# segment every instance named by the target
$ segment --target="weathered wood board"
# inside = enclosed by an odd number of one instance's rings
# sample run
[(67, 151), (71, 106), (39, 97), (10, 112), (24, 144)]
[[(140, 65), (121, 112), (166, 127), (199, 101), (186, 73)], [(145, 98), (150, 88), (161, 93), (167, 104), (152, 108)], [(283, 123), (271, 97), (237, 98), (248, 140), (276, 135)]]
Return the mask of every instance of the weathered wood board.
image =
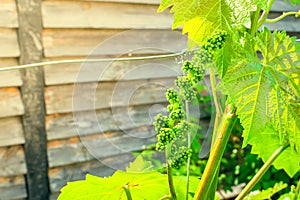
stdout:
[(17, 57), (21, 54), (20, 53), (18, 42), (17, 33), (15, 29), (1, 28), (0, 29), (0, 42), (1, 46), (0, 51), (0, 58), (7, 57)]
[(58, 1), (44, 1), (42, 9), (43, 13), (43, 24), (45, 28), (87, 28), (128, 29), (170, 29), (173, 20), (172, 16), (169, 12), (157, 13), (157, 5), (126, 4), (122, 3), (96, 2), (65, 1), (60, 0)]
[(16, 5), (14, 0), (1, 0), (0, 5), (0, 27), (3, 27), (14, 28), (18, 27), (18, 15)]
[[(0, 71), (0, 87), (7, 87), (20, 86), (22, 85), (22, 81), (21, 79), (19, 70), (11, 70), (9, 71)], [(2, 67), (17, 66), (18, 64), (18, 63), (17, 59), (13, 58), (2, 58), (4, 59), (0, 59), (0, 68)]]
[(24, 176), (16, 176), (12, 177), (1, 177), (0, 180), (0, 199), (3, 200), (17, 200), (26, 199), (27, 196), (25, 182)]
[[(45, 81), (46, 85), (56, 85), (61, 84), (76, 83), (102, 81), (109, 81), (132, 80), (144, 79), (159, 78), (166, 78), (175, 77), (182, 74), (181, 69), (181, 64), (176, 61), (176, 58), (172, 58), (156, 59), (136, 61), (120, 61), (116, 60), (111, 62), (91, 63), (76, 63), (55, 65), (51, 65), (45, 66)], [(68, 57), (64, 59), (77, 59)], [(95, 72), (100, 76), (94, 76)], [(53, 59), (47, 59), (47, 61), (51, 61)], [(54, 58), (54, 60), (58, 58)]]
[(0, 88), (0, 118), (12, 116), (19, 116), (23, 114), (24, 114), (24, 109), (22, 101), (19, 90), (18, 88)]
[(97, 160), (92, 160), (87, 162), (70, 165), (59, 167), (53, 168), (49, 170), (49, 177), (51, 192), (54, 193), (59, 192), (62, 187), (66, 185), (67, 182), (72, 181), (81, 180), (85, 178), (86, 174), (90, 174), (104, 177), (113, 174), (116, 169), (120, 169), (124, 170), (124, 166), (126, 165), (134, 159), (132, 153), (128, 154), (125, 154), (114, 156), (110, 158), (107, 158), (101, 161)]
[(122, 55), (139, 54), (158, 54), (172, 52), (180, 52), (185, 49), (187, 40), (186, 37), (179, 32), (168, 30), (130, 30), (130, 31), (106, 29), (107, 30), (73, 29), (44, 29), (43, 34), (44, 55), (48, 58), (51, 57), (74, 56), (85, 56), (113, 55), (114, 57), (118, 57)]
[(60, 166), (76, 163), (87, 161), (95, 159), (100, 159), (126, 153), (129, 153), (133, 151), (142, 150), (146, 146), (155, 143), (155, 134), (153, 129), (148, 127), (139, 127), (139, 128), (126, 131), (126, 135), (124, 132), (111, 132), (86, 136), (78, 137), (74, 137), (67, 140), (60, 140), (52, 141), (48, 143), (48, 156), (49, 164), (50, 168)]
[(20, 144), (24, 144), (25, 141), (24, 138), (23, 132), (21, 119), (18, 117), (14, 117), (12, 118), (0, 118), (0, 128), (1, 126), (0, 133), (0, 147), (7, 146), (15, 145)]
[[(22, 175), (26, 173), (27, 172), (25, 164), (24, 148), (21, 146), (12, 146), (8, 147), (1, 147), (0, 150), (0, 177), (5, 177), (17, 175)], [(1, 181), (0, 184), (1, 186)]]
[(142, 126), (152, 126), (152, 120), (156, 114), (166, 111), (165, 110), (166, 103), (162, 103), (158, 105), (148, 104), (150, 105), (142, 105), (126, 107), (120, 107), (109, 109), (96, 110), (96, 117), (92, 118), (90, 112), (79, 112), (74, 115), (73, 113), (48, 115), (46, 119), (47, 132), (47, 136), (48, 140), (61, 139), (80, 135), (81, 136), (94, 134), (112, 131), (127, 130), (135, 128)]
[(112, 107), (125, 106), (144, 104), (165, 102), (165, 90), (174, 85), (174, 78), (168, 79), (158, 79), (114, 82), (107, 82), (78, 84), (74, 86), (72, 85), (50, 86), (45, 88), (45, 97), (47, 114), (64, 113), (78, 111), (92, 110)]

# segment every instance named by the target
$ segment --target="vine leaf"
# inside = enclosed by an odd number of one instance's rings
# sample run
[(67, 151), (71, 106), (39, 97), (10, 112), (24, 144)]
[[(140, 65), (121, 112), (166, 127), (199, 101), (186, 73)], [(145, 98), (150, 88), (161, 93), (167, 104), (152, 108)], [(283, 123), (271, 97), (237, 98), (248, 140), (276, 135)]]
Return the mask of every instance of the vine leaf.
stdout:
[(277, 183), (272, 187), (265, 190), (259, 191), (257, 194), (257, 191), (255, 191), (252, 193), (251, 193), (245, 197), (245, 200), (252, 200), (265, 199), (269, 199), (275, 194), (280, 191), (284, 189), (289, 185), (287, 184), (282, 182), (278, 182), (280, 183)]
[(135, 160), (135, 161), (130, 163), (129, 165), (130, 166), (126, 168), (126, 172), (136, 173), (139, 172), (148, 172), (153, 169), (153, 166), (151, 162), (149, 161), (145, 161), (140, 154)]
[[(111, 177), (106, 178), (102, 178), (90, 175), (87, 175), (85, 180), (68, 183), (67, 186), (62, 189), (58, 200), (67, 200), (72, 199), (77, 200), (104, 199), (102, 200), (111, 199), (127, 199), (125, 192), (123, 188), (127, 185), (133, 198), (136, 199), (158, 199), (167, 194), (168, 194), (168, 185), (166, 177), (158, 173), (128, 173), (120, 171), (116, 171)], [(148, 192), (149, 188), (159, 188), (159, 190), (154, 190), (150, 193)]]
[(200, 44), (204, 41), (212, 34), (218, 30), (222, 30), (231, 31), (231, 25), (233, 24), (231, 15), (233, 11), (232, 10), (225, 0), (201, 0), (203, 1), (195, 0), (163, 0), (158, 10), (160, 12), (171, 6), (172, 6), (171, 11), (174, 15), (174, 22), (172, 28), (174, 29), (179, 27), (183, 24), (183, 33), (188, 33), (189, 39), (195, 43)]
[[(278, 137), (278, 144), (283, 145), (288, 144), (292, 145), (290, 149), (300, 155), (300, 126), (299, 97), (300, 51), (300, 47), (297, 43), (295, 38), (290, 38), (283, 32), (277, 32), (271, 33), (269, 30), (265, 29), (254, 38), (248, 35), (244, 39), (243, 46), (239, 47), (236, 51), (240, 54), (229, 69), (224, 77), (223, 82), (226, 92), (237, 107), (237, 113), (243, 126), (244, 147), (248, 144), (262, 146), (261, 150), (265, 150), (265, 141), (252, 140), (262, 135), (265, 128), (269, 123), (274, 128), (274, 132)], [(288, 169), (290, 162), (286, 162), (284, 169)], [(260, 151), (259, 155), (264, 154)], [(257, 144), (252, 141), (257, 141)]]
[[(282, 146), (279, 141), (280, 141), (279, 137), (276, 133), (276, 132), (271, 126), (267, 126), (264, 131), (260, 134), (255, 135), (251, 140), (250, 143), (252, 146), (251, 153), (256, 154), (257, 154), (261, 157), (264, 162), (273, 154), (275, 150)], [(299, 161), (299, 156), (291, 149), (293, 148), (288, 147), (287, 149), (282, 152), (274, 162), (273, 164), (276, 169), (284, 169), (287, 174), (291, 177), (292, 177), (300, 170)]]
[[(151, 172), (141, 172), (150, 169), (150, 162), (143, 160), (141, 156), (138, 156), (136, 160), (127, 168), (127, 172), (125, 172), (118, 170), (112, 176), (103, 178), (87, 174), (86, 178), (87, 179), (73, 182), (69, 182), (66, 186), (62, 188), (61, 193), (58, 198), (58, 200), (84, 200), (97, 199), (101, 200), (114, 199), (127, 200), (126, 194), (124, 188), (128, 188), (133, 199), (142, 199), (147, 200), (158, 199), (169, 194), (168, 180), (167, 175), (159, 173), (155, 171)], [(173, 176), (178, 199), (185, 199), (186, 187), (186, 178), (181, 176)], [(189, 199), (192, 199), (192, 192), (195, 191), (199, 182), (199, 179), (195, 177), (190, 177)], [(153, 189), (150, 194), (149, 189)]]
[[(300, 0), (289, 0), (289, 1), (294, 7), (296, 4), (300, 4)], [(286, 1), (288, 0), (284, 0)]]
[(162, 0), (157, 12), (161, 12), (171, 6), (171, 13), (174, 13), (174, 20), (172, 28), (174, 29), (179, 27), (183, 25), (183, 34), (188, 33), (190, 47), (196, 44), (200, 45), (210, 36), (214, 33), (219, 30), (225, 30), (229, 34), (244, 27), (250, 28), (251, 22), (250, 16), (252, 11), (255, 11), (258, 5), (262, 8), (266, 8), (267, 0), (198, 0)]

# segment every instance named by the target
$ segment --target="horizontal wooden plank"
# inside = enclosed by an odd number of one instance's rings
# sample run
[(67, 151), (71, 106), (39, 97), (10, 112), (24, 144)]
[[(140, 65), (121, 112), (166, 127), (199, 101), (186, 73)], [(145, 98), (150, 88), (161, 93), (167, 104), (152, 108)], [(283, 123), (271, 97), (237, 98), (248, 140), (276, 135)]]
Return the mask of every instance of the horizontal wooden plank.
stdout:
[(120, 30), (112, 30), (68, 29), (47, 29), (43, 31), (44, 57), (81, 56), (89, 55), (91, 56), (102, 55), (113, 55), (117, 57), (130, 54), (152, 54), (172, 52), (180, 52), (186, 48), (187, 37), (178, 32), (169, 30), (132, 30), (128, 31)]
[(73, 115), (72, 113), (64, 114), (56, 114), (47, 116), (46, 121), (47, 132), (47, 136), (48, 140), (60, 139), (64, 138), (87, 135), (111, 131), (115, 131), (124, 130), (124, 131), (142, 126), (151, 126), (153, 117), (157, 114), (164, 111), (165, 104), (161, 103), (163, 104), (157, 105), (152, 105), (154, 104), (126, 107), (120, 107), (111, 109), (107, 109), (97, 110), (96, 113), (97, 116), (94, 119), (90, 117), (91, 112), (80, 112)]
[[(98, 63), (76, 63), (55, 65), (51, 65), (45, 66), (45, 81), (46, 85), (53, 85), (71, 83), (93, 82), (101, 80), (102, 81), (136, 80), (141, 79), (162, 78), (175, 77), (181, 74), (181, 65), (173, 58), (166, 58), (164, 59), (141, 60), (137, 61), (120, 61), (116, 60), (112, 62)], [(55, 58), (53, 59), (47, 59), (47, 61), (59, 59)], [(95, 72), (100, 76), (94, 76)], [(68, 59), (73, 59), (71, 58), (65, 58)]]
[(133, 160), (132, 154), (127, 154), (119, 155), (108, 158), (101, 161), (97, 160), (93, 160), (88, 162), (80, 163), (75, 164), (61, 167), (53, 168), (49, 170), (49, 176), (50, 188), (52, 193), (59, 192), (62, 187), (66, 185), (67, 182), (80, 180), (85, 179), (86, 174), (90, 174), (102, 177), (112, 175), (116, 169), (124, 169), (124, 166)]
[(18, 57), (20, 54), (18, 42), (17, 33), (15, 29), (10, 29), (0, 28), (0, 42), (1, 46), (0, 51), (0, 57)]
[(294, 6), (289, 3), (289, 2), (281, 0), (277, 0), (275, 1), (274, 2), (272, 6), (271, 11), (272, 12), (283, 12), (292, 11), (296, 11), (300, 10), (300, 5), (298, 5)]
[(50, 168), (76, 163), (83, 162), (95, 159), (99, 159), (109, 157), (116, 155), (127, 153), (134, 151), (141, 150), (146, 146), (154, 143), (156, 139), (154, 136), (155, 134), (153, 129), (149, 129), (149, 127), (140, 127), (140, 128), (127, 131), (125, 135), (123, 132), (110, 132), (102, 134), (98, 134), (94, 135), (70, 138), (69, 140), (60, 140), (52, 141), (48, 143), (48, 158)]
[(17, 176), (13, 177), (4, 177), (0, 178), (0, 199), (7, 200), (17, 200), (26, 199), (27, 196), (25, 182), (24, 176)]
[(62, 113), (91, 110), (114, 107), (135, 105), (165, 102), (165, 90), (174, 85), (174, 79), (170, 78), (171, 79), (161, 79), (141, 80), (133, 81), (111, 82), (90, 83), (80, 84), (72, 85), (50, 86), (45, 88), (45, 97), (47, 114)]
[[(5, 177), (17, 175), (25, 174), (27, 170), (26, 171), (25, 161), (24, 150), (22, 146), (13, 146), (9, 147), (1, 147), (0, 150), (0, 177), (6, 176)], [(0, 184), (1, 186), (1, 181)]]
[(24, 144), (25, 141), (23, 133), (22, 124), (21, 119), (17, 117), (13, 118), (0, 118), (0, 128), (1, 126), (0, 133), (0, 147), (14, 145), (20, 144)]
[(18, 27), (18, 17), (16, 5), (15, 0), (1, 0), (0, 7), (0, 27), (9, 27), (13, 28), (14, 27)]
[(132, 29), (170, 29), (173, 20), (172, 15), (167, 12), (161, 13), (157, 13), (157, 5), (126, 4), (122, 3), (93, 2), (67, 1), (58, 0), (60, 1), (46, 1), (42, 3), (43, 21), (44, 28), (89, 28)]
[[(8, 71), (0, 71), (0, 87), (4, 87), (21, 86), (22, 84), (22, 82), (19, 70), (12, 70)], [(0, 59), (0, 68), (3, 67), (14, 66), (18, 65), (18, 63), (17, 59), (13, 58), (2, 58), (4, 59)]]
[(24, 109), (20, 94), (19, 89), (17, 88), (0, 88), (0, 118), (12, 116), (18, 116), (24, 114)]
[[(300, 18), (296, 18), (293, 16), (289, 16), (280, 21), (275, 23), (265, 23), (264, 26), (271, 30), (279, 30), (283, 31), (284, 30), (287, 32), (300, 32)], [(281, 14), (275, 13), (271, 13), (269, 16), (270, 19), (278, 17)]]

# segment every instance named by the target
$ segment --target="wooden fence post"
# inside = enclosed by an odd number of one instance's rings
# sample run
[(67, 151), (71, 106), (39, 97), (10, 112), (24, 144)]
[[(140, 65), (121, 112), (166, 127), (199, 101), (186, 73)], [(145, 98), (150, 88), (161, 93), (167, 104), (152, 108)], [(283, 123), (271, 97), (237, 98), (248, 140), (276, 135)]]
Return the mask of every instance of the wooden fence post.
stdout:
[[(26, 159), (27, 171), (26, 179), (28, 198), (30, 200), (45, 200), (49, 199), (48, 161), (47, 160), (47, 142), (45, 126), (45, 112), (44, 89), (44, 75), (42, 67), (35, 67), (37, 68), (23, 69), (21, 72), (23, 83), (21, 90), (25, 111), (23, 118), (23, 124), (25, 139), (25, 147), (24, 145)], [(20, 64), (34, 63), (42, 61), (43, 56), (42, 35), (42, 31), (41, 0), (17, 0), (17, 5), (19, 17), (19, 31), (18, 29), (20, 52)]]

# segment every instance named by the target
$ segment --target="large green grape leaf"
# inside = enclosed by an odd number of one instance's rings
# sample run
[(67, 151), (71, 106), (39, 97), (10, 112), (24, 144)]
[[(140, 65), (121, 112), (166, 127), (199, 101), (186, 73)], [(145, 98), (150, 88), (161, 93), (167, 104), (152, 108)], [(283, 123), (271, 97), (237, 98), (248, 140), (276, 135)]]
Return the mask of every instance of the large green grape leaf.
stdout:
[[(136, 199), (158, 199), (165, 195), (169, 192), (166, 185), (168, 185), (166, 177), (158, 173), (127, 173), (120, 171), (116, 171), (111, 177), (105, 178), (96, 177), (91, 175), (87, 175), (86, 180), (68, 183), (68, 185), (62, 189), (61, 193), (58, 200), (67, 200), (71, 199), (74, 200), (78, 199), (83, 200), (98, 199), (109, 200), (122, 199), (127, 200), (124, 188), (127, 185), (133, 198)], [(147, 192), (150, 188), (159, 188), (159, 190), (151, 190), (151, 192)]]
[[(126, 194), (123, 187), (127, 187), (129, 190), (133, 199), (138, 199), (149, 200), (158, 199), (169, 194), (167, 175), (156, 172), (140, 173), (130, 173), (121, 171), (117, 171), (110, 177), (102, 178), (90, 175), (87, 175), (85, 180), (70, 182), (62, 189), (60, 194), (58, 200), (91, 200), (89, 199), (98, 200), (113, 200), (118, 199), (123, 200), (127, 200)], [(186, 185), (186, 177), (181, 177), (177, 176), (173, 177), (175, 188), (177, 195), (178, 199), (185, 199), (186, 191), (185, 187)], [(189, 199), (192, 199), (192, 194), (196, 189), (200, 179), (194, 177), (190, 177)], [(138, 161), (131, 164), (131, 167), (127, 170), (140, 169), (140, 164), (147, 163), (138, 159)]]
[[(296, 4), (300, 4), (300, 0), (289, 0), (289, 1), (294, 7)], [(284, 0), (286, 1), (288, 0)]]
[[(274, 134), (276, 134), (280, 145), (291, 144), (292, 149), (300, 155), (300, 126), (299, 97), (300, 51), (300, 46), (296, 43), (295, 38), (290, 38), (284, 33), (276, 32), (272, 33), (266, 29), (253, 38), (250, 36), (245, 37), (243, 42), (244, 46), (237, 50), (240, 54), (238, 60), (231, 62), (234, 64), (228, 69), (223, 81), (226, 92), (237, 107), (237, 113), (243, 126), (244, 146), (251, 143), (253, 146), (252, 138), (260, 136), (267, 124), (271, 124), (274, 128)], [(261, 145), (263, 150), (266, 147), (263, 141), (255, 145)]]
[[(252, 137), (250, 143), (252, 146), (251, 153), (256, 154), (257, 154), (261, 157), (264, 162), (273, 154), (275, 150), (279, 148), (283, 144), (280, 144), (280, 139), (278, 135), (274, 129), (270, 126), (268, 126), (259, 134), (257, 134)], [(294, 150), (290, 147), (289, 147), (285, 150), (284, 150), (274, 162), (273, 164), (276, 169), (284, 169), (289, 176), (292, 177), (300, 170), (299, 161), (299, 157)]]
[[(233, 10), (230, 6), (226, 0), (167, 0), (163, 0), (158, 10), (158, 11), (162, 11), (171, 6), (172, 6), (171, 11), (174, 15), (174, 19), (173, 28), (177, 28), (183, 24), (183, 33), (188, 33), (189, 39), (195, 43), (200, 44), (207, 39), (207, 38), (218, 30), (225, 30), (229, 32), (231, 31), (234, 23), (233, 20)], [(242, 11), (245, 12), (246, 8)]]

